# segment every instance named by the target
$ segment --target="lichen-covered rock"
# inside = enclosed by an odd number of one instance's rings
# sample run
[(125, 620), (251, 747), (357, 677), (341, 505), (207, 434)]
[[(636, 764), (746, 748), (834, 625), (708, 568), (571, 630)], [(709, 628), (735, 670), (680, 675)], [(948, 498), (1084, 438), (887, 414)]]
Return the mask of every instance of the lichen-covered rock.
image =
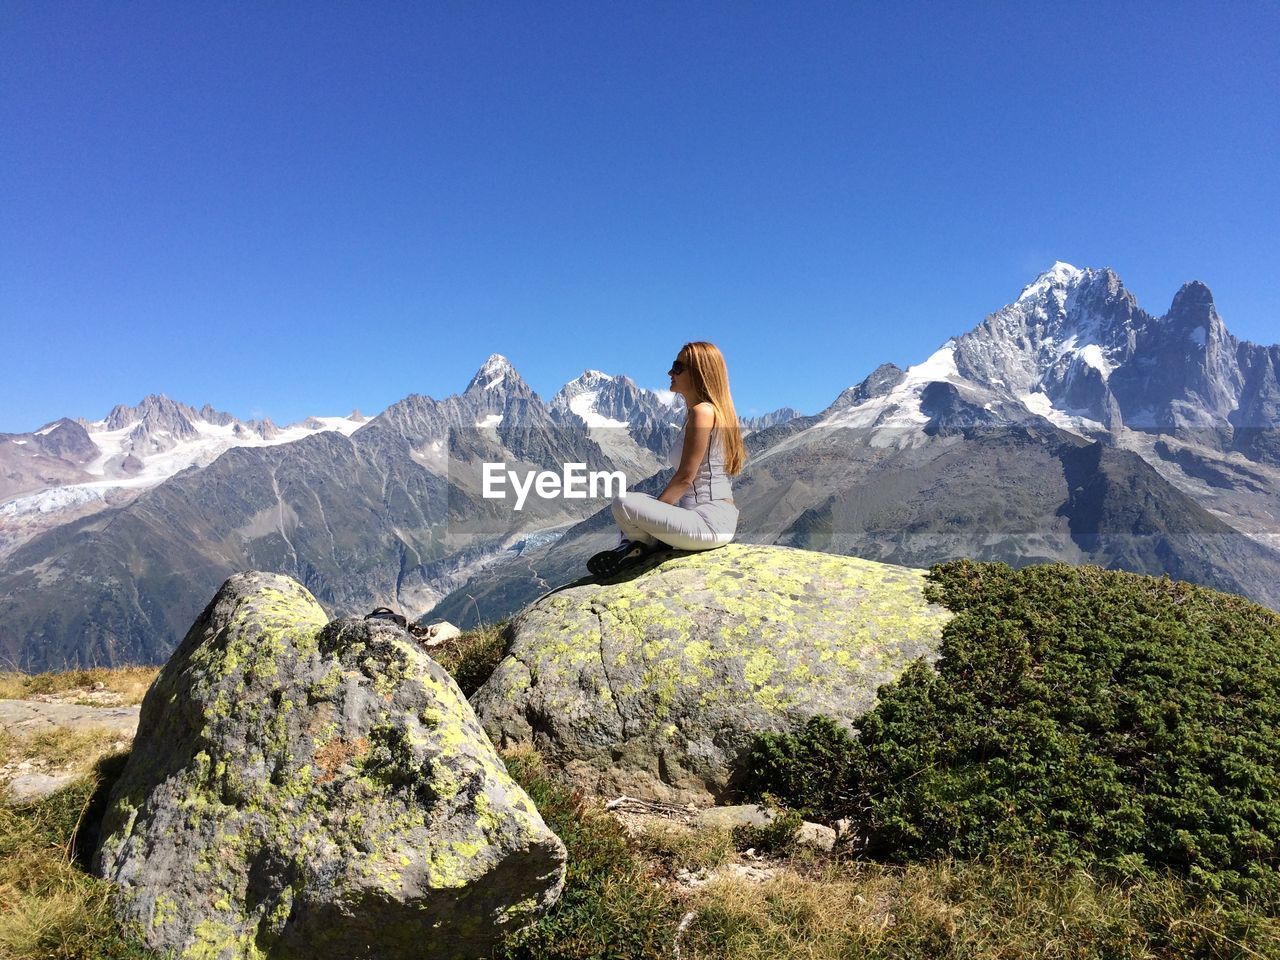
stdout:
[(511, 780), (453, 680), (394, 624), (342, 619), (330, 623), (308, 591), (284, 576), (248, 572), (227, 581), (148, 691), (129, 763), (112, 792), (95, 861), (101, 874), (119, 885), (121, 919), (135, 924), (151, 946), (186, 957), (429, 958), (484, 956), (496, 939), (560, 896), (566, 852), (522, 790)]
[(879, 686), (897, 677), (914, 658), (935, 659), (950, 612), (923, 599), (924, 572), (865, 560), (780, 547), (732, 544), (710, 551), (667, 557), (620, 582), (575, 587), (548, 595), (511, 621), (507, 656), (471, 701), (491, 738), (500, 745), (529, 740), (544, 757), (585, 790), (706, 803), (722, 798), (738, 781), (742, 753), (756, 733), (789, 729), (820, 713), (852, 723), (872, 705)]

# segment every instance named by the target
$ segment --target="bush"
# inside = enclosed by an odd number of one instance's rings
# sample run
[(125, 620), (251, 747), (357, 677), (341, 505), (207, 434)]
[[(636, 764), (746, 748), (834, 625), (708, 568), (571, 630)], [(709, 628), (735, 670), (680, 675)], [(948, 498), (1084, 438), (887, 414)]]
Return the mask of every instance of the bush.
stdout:
[(774, 816), (767, 824), (760, 826), (744, 825), (733, 828), (732, 835), (735, 847), (740, 850), (753, 849), (759, 853), (785, 853), (791, 851), (795, 846), (803, 820), (801, 814), (797, 810), (779, 808), (773, 802), (772, 795), (765, 797), (766, 803)]
[(856, 742), (818, 722), (796, 736), (763, 738), (753, 753), (757, 787), (801, 808), (819, 807), (827, 819), (859, 816), (866, 836), (866, 853), (895, 862), (947, 855), (973, 859), (997, 850), (1018, 850), (1062, 864), (1104, 864), (1133, 875), (1170, 868), (1203, 892), (1275, 907), (1280, 896), (1280, 616), (1239, 597), (1165, 579), (1059, 564), (1023, 568), (961, 560), (932, 567), (925, 595), (957, 613), (945, 628), (936, 669), (917, 661), (897, 682), (882, 689), (878, 704), (862, 720)]
[(806, 819), (832, 822), (854, 812), (859, 802), (858, 784), (853, 780), (862, 758), (857, 740), (838, 722), (820, 714), (810, 719), (805, 727), (793, 734), (765, 734), (756, 738), (748, 754), (748, 776), (757, 795), (771, 794), (780, 798)]

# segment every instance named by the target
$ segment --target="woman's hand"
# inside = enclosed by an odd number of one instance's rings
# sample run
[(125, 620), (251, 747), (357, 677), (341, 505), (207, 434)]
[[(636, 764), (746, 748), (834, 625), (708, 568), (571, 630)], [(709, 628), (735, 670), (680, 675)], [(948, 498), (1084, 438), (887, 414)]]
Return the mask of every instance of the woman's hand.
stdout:
[(700, 464), (706, 456), (715, 419), (715, 407), (709, 402), (704, 401), (693, 406), (689, 411), (686, 421), (684, 442), (680, 463), (668, 484), (658, 498), (662, 502), (674, 505), (685, 495), (695, 479)]

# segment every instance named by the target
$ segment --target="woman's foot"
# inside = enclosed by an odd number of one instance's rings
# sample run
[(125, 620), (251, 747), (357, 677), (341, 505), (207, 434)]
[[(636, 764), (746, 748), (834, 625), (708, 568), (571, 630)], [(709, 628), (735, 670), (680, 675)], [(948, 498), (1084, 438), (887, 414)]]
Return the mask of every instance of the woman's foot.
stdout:
[(609, 576), (639, 560), (649, 553), (652, 548), (645, 543), (623, 540), (617, 547), (593, 555), (587, 562), (587, 570), (594, 576)]

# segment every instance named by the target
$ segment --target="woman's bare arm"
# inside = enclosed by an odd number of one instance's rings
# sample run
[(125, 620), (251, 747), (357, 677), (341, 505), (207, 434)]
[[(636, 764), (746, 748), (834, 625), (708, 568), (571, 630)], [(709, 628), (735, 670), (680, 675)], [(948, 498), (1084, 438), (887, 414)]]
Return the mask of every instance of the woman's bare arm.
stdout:
[(698, 468), (707, 452), (716, 411), (711, 403), (704, 401), (691, 408), (686, 423), (684, 443), (680, 463), (668, 484), (658, 498), (662, 502), (674, 505), (685, 495), (697, 474)]

